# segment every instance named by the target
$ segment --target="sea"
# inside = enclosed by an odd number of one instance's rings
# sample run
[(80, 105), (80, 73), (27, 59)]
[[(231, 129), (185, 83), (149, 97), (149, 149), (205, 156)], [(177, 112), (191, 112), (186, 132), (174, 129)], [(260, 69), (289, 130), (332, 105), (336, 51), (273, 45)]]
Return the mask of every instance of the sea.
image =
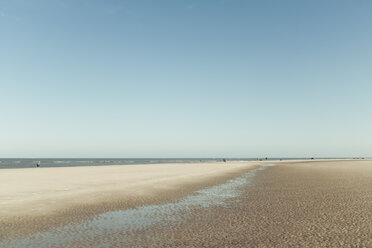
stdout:
[[(228, 161), (246, 161), (269, 160), (279, 160), (279, 158), (4, 158), (0, 158), (0, 169), (32, 168), (36, 167), (37, 162), (40, 161), (41, 167), (63, 167), (86, 166), (98, 166), (121, 165), (151, 164), (179, 163), (186, 163), (209, 162), (213, 162), (222, 161), (225, 159)], [(293, 158), (280, 158), (283, 159), (295, 159)]]

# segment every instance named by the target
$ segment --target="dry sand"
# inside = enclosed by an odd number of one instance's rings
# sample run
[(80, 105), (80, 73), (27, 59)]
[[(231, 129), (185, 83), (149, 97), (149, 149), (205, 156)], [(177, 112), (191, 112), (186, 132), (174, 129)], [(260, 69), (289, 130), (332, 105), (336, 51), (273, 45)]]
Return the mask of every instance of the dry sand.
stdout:
[[(372, 247), (372, 160), (355, 161), (336, 161), (322, 162), (310, 161), (301, 163), (297, 162), (283, 163), (276, 167), (272, 167), (259, 173), (254, 179), (254, 185), (247, 185), (239, 198), (230, 200), (225, 207), (206, 208), (184, 213), (184, 222), (176, 226), (165, 228), (153, 228), (137, 234), (138, 247), (144, 246), (167, 247)], [(121, 239), (117, 239), (113, 244), (120, 244)]]
[(257, 173), (252, 182), (241, 188), (241, 193), (239, 197), (228, 199), (225, 205), (205, 208), (188, 209), (179, 214), (180, 222), (164, 223), (131, 233), (110, 233), (88, 240), (83, 243), (76, 242), (73, 247), (372, 247), (372, 160), (334, 160), (332, 161), (289, 161), (276, 162), (280, 166), (271, 167)]
[(218, 162), (214, 163), (198, 163), (142, 165), (111, 166), (47, 168), (13, 169), (6, 169), (0, 170), (0, 239), (45, 230), (53, 226), (59, 226), (88, 217), (93, 214), (118, 209), (123, 209), (146, 204), (163, 202), (183, 196), (197, 189), (222, 182), (254, 167), (259, 163), (252, 162)]

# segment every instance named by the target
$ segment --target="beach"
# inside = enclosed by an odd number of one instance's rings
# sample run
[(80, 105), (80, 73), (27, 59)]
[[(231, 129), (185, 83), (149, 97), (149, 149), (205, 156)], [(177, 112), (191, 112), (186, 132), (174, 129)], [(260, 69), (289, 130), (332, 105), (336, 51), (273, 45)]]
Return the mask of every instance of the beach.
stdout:
[(12, 237), (31, 233), (44, 231), (51, 227), (64, 225), (90, 217), (95, 214), (120, 209), (126, 209), (138, 206), (165, 202), (179, 198), (204, 187), (221, 183), (257, 166), (260, 163), (252, 162), (215, 162), (211, 163), (193, 163), (159, 164), (113, 166), (40, 168), (14, 169), (4, 169), (0, 171), (0, 238)]
[(159, 247), (310, 247), (372, 247), (372, 226), (371, 222), (372, 214), (372, 160), (335, 160), (329, 161), (277, 162), (278, 166), (271, 167), (254, 176), (254, 184), (245, 186), (238, 199), (231, 199), (227, 207), (218, 207), (199, 210), (189, 214), (188, 220), (183, 224), (171, 229), (150, 230), (138, 238), (146, 240), (146, 236), (159, 237), (161, 241)]
[[(13, 243), (5, 241), (31, 235), (27, 242), (37, 240), (32, 234), (38, 232), (42, 233), (37, 245), (43, 247), (44, 241), (66, 235), (65, 247), (224, 247), (370, 247), (372, 243), (372, 168), (372, 160), (309, 160), (303, 161), (247, 162), (186, 164), (109, 167), (97, 167), (94, 172), (88, 167), (82, 176), (82, 168), (76, 167), (74, 173), (68, 168), (48, 168), (1, 171), (1, 202), (3, 206), (12, 205), (12, 208), (1, 208), (1, 237), (5, 245)], [(210, 202), (221, 195), (227, 195), (214, 204), (184, 204), (195, 200), (187, 197), (204, 188), (213, 190), (206, 191)], [(126, 220), (133, 215), (141, 222), (157, 217), (149, 224), (118, 223), (120, 219)], [(24, 197), (34, 192), (42, 192), (40, 197)], [(71, 238), (73, 232), (80, 232), (81, 237)], [(60, 177), (69, 176), (68, 180), (56, 180)], [(38, 183), (32, 186), (30, 176)], [(61, 192), (68, 185), (70, 192)], [(140, 211), (146, 212), (142, 221)], [(133, 224), (141, 227), (125, 228)], [(6, 190), (10, 185), (18, 188)], [(48, 239), (42, 239), (43, 231)], [(74, 199), (67, 204), (65, 199)], [(36, 205), (38, 210), (30, 211)], [(96, 215), (91, 221), (84, 221)], [(76, 178), (71, 175), (79, 172)], [(225, 185), (230, 185), (227, 191)]]

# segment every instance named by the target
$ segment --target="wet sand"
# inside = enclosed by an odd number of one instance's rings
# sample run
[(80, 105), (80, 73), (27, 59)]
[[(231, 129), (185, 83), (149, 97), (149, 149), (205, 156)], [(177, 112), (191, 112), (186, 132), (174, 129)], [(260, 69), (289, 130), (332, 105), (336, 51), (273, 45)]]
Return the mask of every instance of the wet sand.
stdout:
[(242, 194), (237, 198), (230, 199), (225, 207), (219, 207), (200, 209), (185, 214), (185, 220), (182, 224), (168, 228), (155, 228), (138, 234), (139, 246), (149, 246), (153, 245), (157, 247), (372, 247), (372, 161), (363, 161), (306, 162), (300, 163), (284, 163), (261, 172), (254, 178), (254, 184), (245, 186), (242, 190)]
[(77, 223), (82, 220), (93, 217), (97, 214), (120, 209), (126, 209), (149, 204), (158, 204), (181, 198), (194, 191), (212, 185), (219, 184), (255, 167), (259, 163), (251, 162), (216, 162), (214, 163), (199, 163), (140, 165), (50, 168), (14, 169), (4, 169), (0, 171), (0, 240), (11, 238), (33, 233), (42, 232), (54, 227), (66, 225), (72, 223)]
[[(172, 216), (168, 216), (161, 221), (147, 227), (127, 231), (123, 230), (110, 231), (82, 242), (77, 239), (68, 247), (211, 247), (364, 247), (372, 247), (372, 160), (336, 160), (334, 161), (308, 161), (276, 162), (277, 166), (270, 167), (259, 171), (245, 183), (238, 187), (239, 195), (224, 199), (224, 204), (212, 206), (187, 208), (177, 211), (177, 221), (172, 221)], [(158, 202), (159, 205), (173, 200), (169, 198)]]

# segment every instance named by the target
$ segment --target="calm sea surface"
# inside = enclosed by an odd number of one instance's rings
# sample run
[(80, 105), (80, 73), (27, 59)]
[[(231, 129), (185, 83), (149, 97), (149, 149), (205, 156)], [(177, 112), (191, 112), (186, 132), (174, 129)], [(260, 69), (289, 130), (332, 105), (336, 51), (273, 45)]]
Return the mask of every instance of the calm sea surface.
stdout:
[[(121, 165), (149, 164), (168, 163), (184, 163), (207, 162), (211, 162), (220, 161), (223, 159), (213, 158), (170, 158), (140, 158), (142, 159), (134, 158), (80, 158), (76, 159), (76, 158), (70, 159), (72, 158), (45, 158), (41, 159), (33, 158), (32, 159), (26, 158), (17, 159), (17, 158), (4, 158), (0, 160), (0, 169), (13, 168), (31, 168), (36, 167), (36, 163), (40, 160), (41, 167), (61, 167), (84, 166)], [(258, 159), (230, 159), (236, 161), (241, 160), (245, 160), (249, 161)]]
[[(57, 158), (45, 158), (41, 159), (33, 158), (0, 158), (0, 169), (19, 168), (31, 168), (36, 167), (36, 163), (40, 161), (42, 167), (61, 167), (84, 166), (121, 165), (150, 164), (167, 163), (184, 163), (207, 162), (211, 162), (222, 161), (222, 158), (139, 158), (141, 159), (135, 158), (81, 158), (75, 159), (65, 158), (61, 159)], [(257, 158), (225, 158), (229, 161), (257, 161)], [(269, 158), (266, 160), (277, 160), (280, 158)], [(295, 159), (293, 158), (281, 158), (284, 159)], [(294, 158), (297, 159), (303, 159), (301, 158)]]

